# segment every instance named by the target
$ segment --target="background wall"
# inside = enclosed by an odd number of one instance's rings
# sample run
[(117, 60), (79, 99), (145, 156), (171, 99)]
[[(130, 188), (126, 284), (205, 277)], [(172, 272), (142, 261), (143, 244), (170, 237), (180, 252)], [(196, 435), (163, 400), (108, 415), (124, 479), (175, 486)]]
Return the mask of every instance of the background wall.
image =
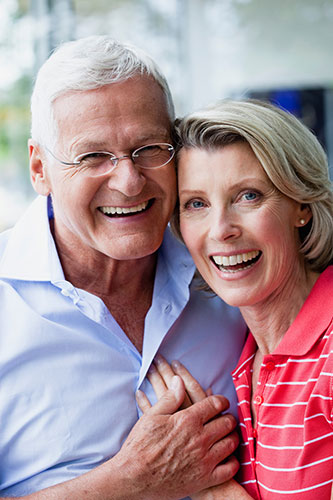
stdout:
[(219, 0), (93, 0), (0, 0), (0, 229), (11, 226), (34, 195), (29, 179), (26, 141), (29, 136), (29, 98), (35, 73), (50, 52), (59, 42), (94, 34), (110, 34), (116, 38), (138, 44), (155, 58), (168, 78), (179, 116), (223, 97), (251, 95), (273, 99), (299, 116), (316, 132), (333, 162), (333, 66), (331, 62), (333, 43), (333, 0)]

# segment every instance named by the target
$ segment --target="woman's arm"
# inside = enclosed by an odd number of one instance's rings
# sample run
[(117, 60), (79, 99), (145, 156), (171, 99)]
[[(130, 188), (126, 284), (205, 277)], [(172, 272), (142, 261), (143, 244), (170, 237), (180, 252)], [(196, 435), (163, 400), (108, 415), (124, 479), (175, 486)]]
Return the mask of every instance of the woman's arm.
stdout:
[(230, 480), (222, 484), (202, 491), (196, 494), (191, 496), (192, 500), (253, 500), (253, 497), (250, 496), (243, 487), (234, 480)]

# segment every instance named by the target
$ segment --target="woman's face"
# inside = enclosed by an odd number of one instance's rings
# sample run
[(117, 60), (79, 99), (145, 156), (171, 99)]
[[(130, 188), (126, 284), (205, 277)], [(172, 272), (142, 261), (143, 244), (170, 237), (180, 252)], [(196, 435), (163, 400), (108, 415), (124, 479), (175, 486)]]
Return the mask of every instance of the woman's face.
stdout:
[(247, 306), (257, 304), (271, 297), (297, 279), (297, 267), (301, 268), (301, 260), (299, 250), (298, 228), (302, 217), (308, 221), (310, 216), (300, 204), (280, 193), (271, 182), (248, 144), (243, 142), (239, 142), (213, 150), (195, 148), (184, 149), (180, 152), (178, 170), (180, 209), (180, 227), (184, 241), (189, 249), (202, 276), (212, 289), (229, 304), (237, 306)]

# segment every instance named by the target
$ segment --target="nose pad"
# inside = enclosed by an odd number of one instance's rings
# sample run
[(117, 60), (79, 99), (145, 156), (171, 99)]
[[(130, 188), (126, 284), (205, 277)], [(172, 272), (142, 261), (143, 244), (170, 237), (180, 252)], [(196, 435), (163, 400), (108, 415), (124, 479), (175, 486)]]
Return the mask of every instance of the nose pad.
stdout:
[(113, 168), (117, 167), (120, 161), (127, 158), (131, 160), (133, 163), (132, 157), (128, 155), (123, 155), (125, 156), (117, 157), (111, 157), (110, 160), (113, 166)]

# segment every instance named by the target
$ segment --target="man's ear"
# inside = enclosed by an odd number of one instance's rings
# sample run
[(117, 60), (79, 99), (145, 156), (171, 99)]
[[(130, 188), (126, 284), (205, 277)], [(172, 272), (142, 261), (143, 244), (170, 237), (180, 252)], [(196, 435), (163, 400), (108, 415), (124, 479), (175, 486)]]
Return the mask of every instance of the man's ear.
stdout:
[(40, 149), (40, 146), (36, 142), (29, 138), (28, 143), (30, 162), (30, 176), (33, 187), (37, 193), (46, 196), (51, 193), (50, 185), (47, 174), (46, 169), (45, 155), (43, 153)]
[(297, 209), (296, 220), (296, 224), (295, 222), (296, 227), (301, 227), (306, 225), (312, 218), (312, 213), (311, 209), (308, 204), (299, 204)]

